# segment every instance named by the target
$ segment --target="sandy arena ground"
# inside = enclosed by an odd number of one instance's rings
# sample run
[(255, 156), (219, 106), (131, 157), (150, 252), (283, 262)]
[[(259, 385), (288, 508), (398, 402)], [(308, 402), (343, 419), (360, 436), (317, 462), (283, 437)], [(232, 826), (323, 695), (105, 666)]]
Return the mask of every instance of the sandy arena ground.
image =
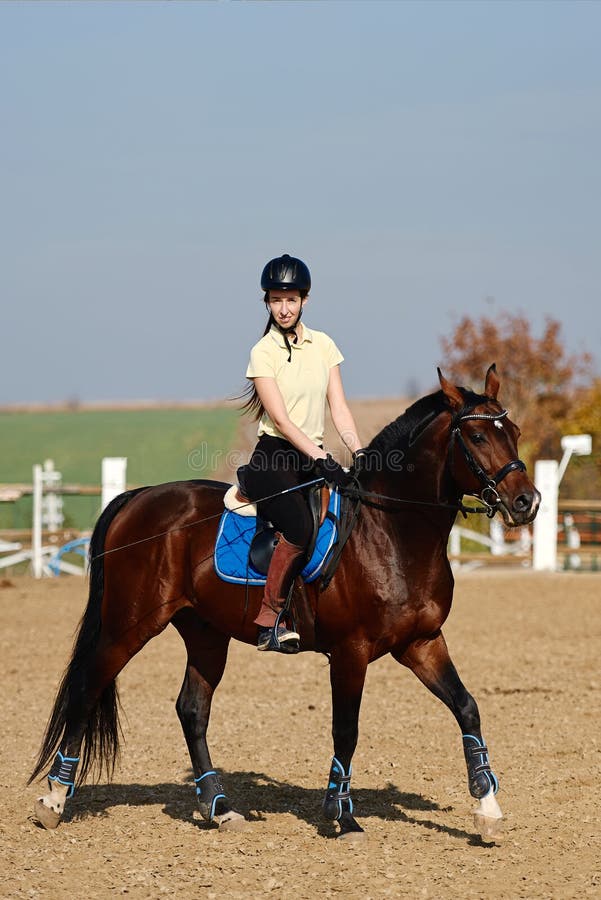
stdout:
[(184, 667), (183, 646), (173, 628), (154, 641), (127, 667), (120, 679), (125, 742), (113, 783), (82, 787), (72, 801), (66, 821), (54, 832), (43, 831), (29, 816), (40, 785), (24, 787), (84, 603), (84, 583), (69, 577), (36, 583), (25, 576), (0, 582), (2, 706), (0, 725), (4, 814), (0, 829), (2, 897), (103, 898), (123, 894), (133, 898), (182, 897), (279, 897), (552, 898), (601, 896), (599, 817), (601, 576), (581, 574), (549, 576), (505, 572), (460, 574), (446, 636), (459, 672), (479, 702), (484, 732), (501, 785), (499, 799), (506, 818), (506, 837), (500, 845), (484, 845), (474, 834), (459, 732), (449, 712), (390, 657), (369, 667), (353, 781), (356, 813), (369, 838), (360, 848), (337, 843), (332, 825), (320, 821), (320, 805), (331, 756), (328, 673), (325, 657), (307, 653), (295, 658), (262, 655), (248, 646), (232, 645), (227, 672), (215, 700), (209, 737), (213, 753), (234, 804), (252, 822), (244, 833), (220, 833), (199, 820), (186, 748), (174, 707)]

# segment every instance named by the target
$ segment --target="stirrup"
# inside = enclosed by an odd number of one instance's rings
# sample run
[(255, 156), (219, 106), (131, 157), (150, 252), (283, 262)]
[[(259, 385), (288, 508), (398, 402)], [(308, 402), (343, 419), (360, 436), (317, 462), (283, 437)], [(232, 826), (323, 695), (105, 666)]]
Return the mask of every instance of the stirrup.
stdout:
[(300, 647), (299, 643), (300, 637), (297, 632), (289, 631), (283, 624), (278, 628), (272, 627), (260, 628), (257, 645), (257, 649), (261, 651), (275, 651), (290, 654), (299, 653)]
[(260, 627), (258, 637), (257, 648), (262, 651), (275, 651), (290, 654), (298, 653), (300, 649), (300, 635), (296, 632), (294, 622), (292, 622), (292, 629), (288, 629), (283, 620), (287, 610), (283, 609), (279, 612), (273, 627)]

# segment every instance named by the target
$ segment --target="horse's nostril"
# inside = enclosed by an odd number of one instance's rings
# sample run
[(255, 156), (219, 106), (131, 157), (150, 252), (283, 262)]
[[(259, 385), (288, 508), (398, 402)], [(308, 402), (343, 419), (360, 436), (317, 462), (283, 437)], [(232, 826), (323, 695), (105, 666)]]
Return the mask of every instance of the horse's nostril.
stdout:
[(514, 500), (512, 505), (515, 512), (523, 512), (527, 510), (531, 507), (533, 498), (531, 494), (525, 493), (517, 496)]

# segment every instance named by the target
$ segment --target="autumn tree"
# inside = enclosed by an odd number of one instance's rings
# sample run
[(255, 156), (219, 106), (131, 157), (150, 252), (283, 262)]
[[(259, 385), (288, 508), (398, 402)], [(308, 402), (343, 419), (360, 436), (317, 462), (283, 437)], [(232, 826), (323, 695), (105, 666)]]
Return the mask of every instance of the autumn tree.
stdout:
[(563, 426), (564, 433), (589, 433), (592, 437), (593, 451), (591, 457), (577, 457), (571, 462), (566, 474), (570, 498), (579, 498), (586, 499), (601, 498), (601, 378), (596, 378), (592, 383), (578, 391), (573, 404), (568, 411)]
[(558, 458), (560, 454), (560, 440), (567, 418), (584, 386), (591, 383), (591, 358), (588, 354), (568, 355), (563, 341), (560, 323), (548, 316), (540, 338), (533, 334), (530, 321), (523, 315), (501, 312), (492, 317), (484, 316), (474, 319), (466, 316), (456, 323), (450, 336), (441, 338), (443, 356), (441, 366), (445, 375), (457, 383), (481, 392), (485, 373), (490, 363), (495, 362), (501, 379), (500, 400), (521, 430), (520, 454), (531, 468), (536, 458)]

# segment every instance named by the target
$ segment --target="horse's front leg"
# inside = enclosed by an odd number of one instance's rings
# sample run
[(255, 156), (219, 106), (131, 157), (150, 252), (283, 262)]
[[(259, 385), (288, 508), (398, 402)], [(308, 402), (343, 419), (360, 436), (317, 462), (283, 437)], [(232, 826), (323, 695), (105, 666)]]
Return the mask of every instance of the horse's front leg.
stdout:
[(353, 816), (353, 803), (351, 797), (350, 782), (352, 771), (352, 759), (358, 739), (358, 719), (368, 660), (364, 652), (352, 647), (345, 647), (332, 650), (330, 665), (330, 676), (332, 695), (332, 728), (334, 752), (327, 789), (323, 804), (323, 816), (329, 820), (338, 821), (340, 828), (339, 838), (350, 840), (365, 836), (363, 830)]
[(433, 639), (417, 641), (398, 654), (393, 651), (394, 658), (412, 670), (415, 674), (432, 693), (445, 703), (454, 715), (462, 731), (463, 746), (467, 767), (470, 794), (480, 802), (474, 812), (475, 825), (484, 840), (499, 839), (501, 832), (502, 813), (495, 795), (498, 789), (498, 781), (491, 769), (487, 747), (482, 737), (478, 707), (474, 699), (464, 686), (450, 658), (444, 638), (440, 632)]

